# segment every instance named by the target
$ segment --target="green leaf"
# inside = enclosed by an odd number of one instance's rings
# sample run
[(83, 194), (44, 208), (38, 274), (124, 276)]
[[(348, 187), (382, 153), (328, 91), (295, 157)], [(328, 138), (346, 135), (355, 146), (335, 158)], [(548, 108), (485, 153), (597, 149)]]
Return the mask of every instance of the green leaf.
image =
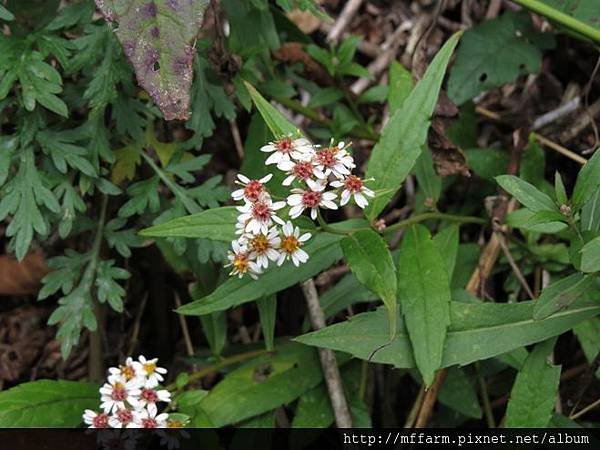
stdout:
[(539, 0), (558, 10), (567, 14), (573, 18), (584, 22), (596, 28), (600, 28), (600, 4), (595, 0)]
[[(202, 399), (199, 404), (206, 413), (216, 428), (240, 422), (245, 419), (256, 416), (291, 402), (310, 389), (317, 385), (322, 379), (322, 371), (317, 353), (314, 349), (293, 343), (279, 344), (274, 352), (259, 357), (231, 372)], [(344, 359), (340, 358), (339, 362), (343, 363)]]
[[(588, 363), (592, 364), (594, 360), (600, 351), (600, 317), (595, 317), (577, 324), (573, 329), (573, 331), (577, 337), (584, 353)], [(600, 378), (600, 368), (596, 372), (596, 377)]]
[(595, 193), (590, 196), (583, 206), (581, 213), (581, 225), (582, 231), (589, 231), (596, 232), (600, 231), (600, 188)]
[(559, 224), (563, 223), (566, 219), (566, 217), (560, 213), (555, 211), (541, 210), (543, 211), (538, 211), (529, 216), (523, 225), (523, 228), (528, 229), (536, 229), (536, 226), (539, 230), (539, 226), (546, 225), (554, 226), (554, 224)]
[[(520, 208), (508, 214), (506, 218), (506, 223), (513, 228), (518, 228), (538, 233), (550, 234), (557, 233), (567, 228), (569, 226), (562, 221), (555, 221), (547, 222), (551, 215), (556, 214), (561, 214), (554, 211), (543, 211), (533, 212), (526, 208)], [(565, 217), (561, 215), (563, 220)]]
[(415, 174), (418, 184), (424, 195), (425, 199), (425, 206), (428, 208), (434, 208), (439, 200), (442, 188), (442, 180), (435, 170), (431, 153), (426, 145), (415, 164)]
[(135, 70), (138, 82), (151, 96), (167, 120), (188, 119), (189, 95), (192, 78), (192, 64), (195, 52), (194, 41), (199, 31), (208, 1), (200, 0), (188, 2), (148, 2), (144, 0), (117, 1), (113, 0), (96, 0), (96, 5), (107, 21), (116, 21), (118, 25), (115, 32), (124, 49), (125, 54)]
[(451, 408), (468, 417), (478, 419), (482, 417), (482, 412), (474, 385), (466, 374), (464, 369), (457, 367), (451, 367), (448, 371), (445, 379), (439, 394), (439, 399), (440, 403)]
[(271, 351), (274, 347), (274, 337), (277, 307), (277, 299), (275, 294), (273, 294), (257, 301), (257, 304), (263, 336), (267, 350)]
[(543, 428), (547, 426), (552, 414), (556, 401), (561, 370), (559, 366), (554, 366), (547, 361), (555, 345), (556, 339), (550, 339), (537, 345), (527, 358), (522, 368), (518, 374), (512, 389), (506, 413), (505, 427), (514, 427)]
[(142, 236), (153, 237), (173, 237), (204, 238), (229, 242), (236, 239), (235, 228), (236, 219), (239, 214), (235, 207), (221, 207), (203, 211), (199, 213), (177, 218), (142, 230), (138, 233)]
[[(597, 303), (579, 302), (543, 320), (533, 320), (534, 301), (527, 301), (514, 304), (482, 303), (466, 303), (454, 301), (450, 303), (451, 320), (444, 347), (441, 367), (464, 365), (477, 361), (497, 356), (524, 346), (539, 342), (564, 333), (580, 322), (600, 314), (600, 307)], [(413, 368), (415, 364), (409, 339), (404, 323), (400, 319), (396, 337), (392, 343), (382, 348), (372, 355), (373, 351), (389, 342), (387, 331), (380, 326), (385, 320), (386, 311), (380, 307), (377, 311), (358, 314), (346, 321), (294, 338), (302, 343), (349, 353), (356, 357), (373, 362), (391, 364), (399, 368)]]
[(14, 20), (14, 15), (8, 10), (4, 7), (5, 6), (0, 5), (0, 20), (10, 21)]
[(450, 73), (448, 84), (448, 96), (459, 105), (485, 91), (513, 81), (521, 74), (535, 73), (540, 70), (542, 54), (541, 50), (552, 47), (554, 43), (552, 36), (537, 32), (533, 26), (529, 14), (524, 12), (508, 12), (495, 19), (489, 20), (475, 26), (466, 32), (458, 49), (455, 63)]
[(600, 235), (585, 244), (581, 250), (581, 271), (590, 273), (591, 272), (600, 272)]
[(375, 295), (356, 279), (354, 275), (350, 273), (345, 276), (336, 284), (320, 296), (320, 301), (326, 317), (330, 317), (334, 315), (352, 304), (360, 302), (366, 302), (375, 300)]
[(359, 281), (382, 299), (389, 313), (389, 327), (390, 339), (392, 339), (396, 329), (397, 305), (396, 290), (397, 292), (396, 270), (389, 250), (385, 242), (375, 231), (369, 230), (354, 232), (340, 242), (343, 253), (349, 267)]
[(559, 211), (553, 200), (547, 195), (539, 190), (534, 186), (527, 182), (513, 175), (503, 175), (496, 177), (496, 180), (501, 187), (517, 199), (522, 204), (533, 212), (544, 211)]
[(392, 198), (412, 168), (420, 154), (422, 148), (426, 141), (430, 117), (436, 105), (439, 92), (449, 60), (461, 34), (456, 32), (445, 44), (435, 57), (422, 78), (403, 103), (401, 107), (393, 114), (383, 130), (379, 140), (373, 149), (367, 170), (366, 178), (375, 178), (371, 187), (376, 190), (389, 189), (390, 192), (373, 200), (366, 210), (367, 217), (372, 220), (381, 212)]
[(306, 244), (305, 250), (310, 256), (308, 262), (297, 267), (289, 262), (280, 267), (271, 268), (261, 275), (257, 281), (247, 277), (241, 279), (231, 277), (210, 294), (180, 307), (176, 312), (186, 315), (201, 315), (223, 310), (273, 294), (314, 276), (340, 259), (342, 255), (339, 246), (340, 235), (335, 235), (327, 233), (319, 233)]
[(389, 71), (389, 87), (388, 100), (387, 98), (390, 114), (392, 115), (401, 107), (413, 88), (414, 83), (413, 81), (411, 72), (404, 67), (403, 65), (396, 61), (392, 61)]
[(34, 382), (24, 383), (0, 393), (0, 427), (78, 427), (82, 422), (82, 416), (85, 409), (97, 410), (99, 402), (98, 384), (64, 381), (39, 380)]
[(478, 176), (488, 180), (492, 180), (497, 176), (502, 174), (507, 166), (509, 159), (508, 153), (503, 150), (492, 148), (471, 148), (464, 151), (467, 158), (469, 168)]
[(562, 205), (566, 205), (568, 201), (568, 196), (567, 196), (565, 187), (560, 174), (557, 170), (555, 173), (555, 194), (558, 202)]
[(591, 158), (586, 163), (579, 172), (573, 192), (572, 197), (572, 204), (575, 209), (580, 208), (592, 195), (596, 194), (600, 186), (600, 151), (597, 150)]
[(448, 278), (451, 280), (453, 276), (457, 258), (459, 246), (459, 224), (454, 224), (449, 226), (448, 226), (437, 233), (433, 238), (433, 240), (444, 260), (448, 275)]
[(297, 135), (300, 131), (292, 124), (259, 93), (252, 85), (247, 82), (244, 82), (245, 87), (249, 92), (256, 107), (265, 122), (273, 134), (277, 138), (282, 136)]
[(542, 290), (542, 292), (535, 305), (534, 312), (534, 319), (538, 320), (543, 319), (570, 305), (588, 291), (594, 282), (594, 276), (586, 275), (579, 273), (574, 273), (551, 284)]
[(444, 260), (426, 228), (420, 225), (416, 225), (407, 229), (404, 236), (398, 260), (398, 294), (417, 365), (426, 385), (430, 386), (433, 381), (436, 370), (440, 369), (447, 328), (450, 323), (450, 303), (451, 299), (448, 273)]

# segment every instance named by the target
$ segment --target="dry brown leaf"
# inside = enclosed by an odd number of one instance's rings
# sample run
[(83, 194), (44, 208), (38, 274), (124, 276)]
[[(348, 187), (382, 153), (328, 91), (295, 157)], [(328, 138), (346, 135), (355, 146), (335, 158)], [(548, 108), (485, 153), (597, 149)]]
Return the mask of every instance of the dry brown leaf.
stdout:
[(273, 56), (275, 59), (290, 65), (300, 62), (304, 65), (304, 75), (309, 79), (319, 84), (328, 86), (332, 84), (333, 81), (331, 77), (323, 67), (309, 56), (303, 49), (303, 44), (296, 42), (289, 42), (284, 44), (279, 48), (273, 51)]
[(34, 294), (38, 292), (42, 278), (49, 272), (42, 250), (37, 250), (29, 253), (20, 263), (11, 255), (0, 255), (0, 295), (25, 295)]

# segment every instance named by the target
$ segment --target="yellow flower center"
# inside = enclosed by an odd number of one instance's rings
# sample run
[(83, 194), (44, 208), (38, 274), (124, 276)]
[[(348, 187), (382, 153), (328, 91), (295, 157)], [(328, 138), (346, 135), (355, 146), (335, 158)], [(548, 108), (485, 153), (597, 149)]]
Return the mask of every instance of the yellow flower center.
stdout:
[(130, 366), (120, 366), (120, 369), (121, 373), (126, 380), (129, 380), (133, 378), (134, 376), (134, 371), (132, 367)]
[(167, 423), (167, 428), (181, 428), (183, 427), (183, 423), (181, 421), (175, 420), (168, 420)]
[(271, 247), (267, 238), (264, 234), (260, 234), (252, 239), (251, 244), (253, 250), (260, 254), (264, 253)]
[(248, 270), (248, 260), (246, 255), (236, 255), (235, 259), (233, 260), (232, 264), (235, 270), (240, 273), (246, 273)]
[(156, 368), (156, 364), (152, 363), (147, 363), (143, 365), (143, 367), (147, 374), (150, 375), (154, 372)]
[(281, 249), (285, 252), (289, 254), (293, 254), (296, 250), (300, 248), (301, 244), (298, 239), (294, 236), (293, 235), (291, 236), (287, 236), (282, 240), (281, 245)]

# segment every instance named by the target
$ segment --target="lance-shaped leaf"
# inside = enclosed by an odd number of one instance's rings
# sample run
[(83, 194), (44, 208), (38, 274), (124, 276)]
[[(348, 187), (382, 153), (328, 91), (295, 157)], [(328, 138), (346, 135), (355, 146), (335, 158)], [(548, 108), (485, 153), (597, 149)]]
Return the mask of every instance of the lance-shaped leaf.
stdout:
[(513, 175), (503, 175), (496, 177), (496, 180), (501, 187), (517, 199), (520, 203), (533, 212), (546, 211), (558, 211), (558, 208), (552, 199), (547, 195), (539, 190), (531, 184)]
[(447, 65), (461, 33), (455, 33), (443, 46), (433, 60), (423, 77), (397, 110), (393, 114), (383, 130), (381, 137), (373, 149), (367, 170), (366, 178), (375, 178), (372, 188), (379, 190), (390, 189), (387, 193), (373, 200), (366, 210), (366, 215), (373, 220), (385, 207), (392, 198), (412, 168), (420, 154), (422, 147), (426, 141), (430, 117), (434, 110)]
[(581, 250), (581, 270), (584, 272), (596, 272), (600, 271), (600, 235), (585, 244)]
[(347, 262), (350, 268), (360, 282), (381, 298), (389, 312), (389, 327), (390, 339), (394, 336), (396, 329), (396, 319), (397, 299), (396, 295), (397, 287), (395, 268), (390, 252), (385, 242), (374, 230), (364, 230), (353, 233), (342, 240), (340, 244)]
[(34, 382), (24, 383), (0, 393), (0, 427), (76, 427), (82, 423), (82, 415), (85, 409), (98, 409), (98, 385), (94, 384), (60, 380), (39, 380)]
[(534, 319), (543, 319), (562, 309), (566, 308), (590, 289), (594, 283), (594, 277), (577, 272), (555, 282), (543, 289), (542, 293), (535, 304), (534, 313)]
[(245, 82), (244, 84), (250, 95), (257, 109), (265, 122), (275, 137), (279, 137), (287, 135), (292, 135), (299, 134), (299, 129), (291, 123), (275, 108), (249, 83)]
[(287, 262), (281, 266), (270, 268), (260, 276), (258, 280), (247, 277), (241, 278), (231, 277), (208, 295), (180, 307), (176, 312), (186, 315), (203, 315), (216, 311), (220, 311), (268, 296), (305, 280), (326, 269), (342, 257), (339, 245), (340, 235), (325, 233), (320, 233), (309, 240), (304, 248), (310, 257), (306, 263), (296, 267), (291, 262)]
[(416, 225), (407, 229), (403, 241), (398, 262), (398, 293), (401, 303), (402, 309), (415, 357), (416, 364), (427, 386), (433, 382), (435, 371), (440, 368), (447, 328), (450, 323), (450, 305), (451, 297), (448, 273), (445, 261), (426, 228), (421, 225)]
[(116, 34), (123, 47), (126, 56), (133, 66), (138, 82), (150, 95), (162, 112), (166, 120), (187, 120), (190, 97), (189, 93), (193, 76), (192, 64), (195, 52), (193, 42), (200, 28), (207, 0), (96, 0), (96, 5), (108, 21), (117, 23)]
[(560, 366), (555, 366), (547, 361), (557, 339), (553, 338), (537, 345), (527, 358), (515, 381), (507, 409), (505, 427), (533, 427), (542, 428), (548, 426), (556, 400), (561, 371)]
[[(561, 334), (571, 329), (577, 324), (600, 314), (600, 305), (593, 302), (579, 302), (543, 320), (536, 320), (532, 318), (535, 301), (520, 302), (515, 304), (485, 303), (466, 303), (454, 301), (450, 303), (451, 321), (444, 346), (442, 366), (464, 365), (500, 355), (514, 350)], [(358, 358), (378, 363), (391, 364), (399, 368), (409, 368), (416, 367), (408, 335), (403, 321), (399, 319), (396, 337), (388, 346), (389, 340), (387, 330), (380, 325), (385, 321), (386, 311), (382, 307), (376, 311), (358, 314), (346, 321), (298, 337), (293, 339), (305, 344), (347, 352)], [(382, 348), (373, 354), (378, 347)]]
[(239, 214), (235, 207), (221, 207), (206, 210), (192, 215), (176, 218), (164, 223), (160, 224), (141, 230), (139, 234), (143, 236), (152, 237), (174, 237), (203, 238), (228, 242), (236, 239), (235, 228), (236, 217)]

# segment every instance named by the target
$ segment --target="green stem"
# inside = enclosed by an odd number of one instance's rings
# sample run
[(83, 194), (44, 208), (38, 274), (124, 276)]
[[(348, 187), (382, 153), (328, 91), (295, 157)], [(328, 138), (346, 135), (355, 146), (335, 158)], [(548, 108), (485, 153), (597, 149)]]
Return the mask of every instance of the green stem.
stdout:
[[(240, 363), (245, 361), (262, 355), (268, 353), (268, 350), (263, 349), (252, 351), (238, 354), (222, 359), (216, 363), (191, 373), (188, 379), (188, 384), (199, 380), (208, 375), (218, 371), (221, 369), (234, 364)], [(170, 391), (177, 389), (178, 392), (183, 389), (178, 389), (176, 383), (171, 383), (164, 388)]]
[(156, 164), (153, 159), (142, 150), (138, 150), (140, 154), (152, 168), (159, 177), (177, 198), (182, 202), (184, 206), (190, 214), (193, 214), (201, 211), (201, 208), (191, 199), (188, 196), (181, 187), (166, 175)]
[(101, 244), (104, 230), (108, 200), (108, 196), (104, 195), (103, 194), (100, 214), (98, 222), (98, 226), (90, 252), (90, 261), (86, 267), (85, 271), (81, 280), (80, 287), (82, 291), (87, 292), (91, 289), (98, 263)]
[[(317, 219), (320, 226), (323, 231), (328, 232), (333, 234), (344, 235), (349, 235), (350, 233), (351, 232), (342, 231), (335, 228), (329, 225), (324, 219), (321, 214), (321, 210), (318, 210), (317, 215)], [(352, 230), (355, 231), (357, 230)]]
[(486, 384), (484, 379), (480, 371), (480, 367), (477, 362), (475, 365), (480, 392), (487, 424), (489, 428), (496, 428), (495, 420), (493, 414), (488, 392)]
[[(273, 100), (288, 108), (293, 111), (302, 115), (321, 125), (329, 128), (333, 125), (333, 121), (314, 110), (301, 104), (299, 101), (293, 99), (282, 97), (274, 97)], [(374, 141), (378, 140), (380, 136), (379, 134), (363, 126), (352, 129), (348, 134), (352, 137)]]
[(455, 215), (437, 212), (428, 212), (413, 216), (405, 220), (393, 224), (385, 228), (384, 233), (387, 233), (393, 231), (418, 223), (428, 220), (447, 220), (459, 223), (467, 223), (484, 224), (488, 221), (479, 217)]
[(554, 8), (538, 0), (513, 0), (513, 2), (521, 5), (530, 10), (556, 22), (571, 30), (576, 32), (596, 42), (600, 42), (600, 29), (594, 27)]

